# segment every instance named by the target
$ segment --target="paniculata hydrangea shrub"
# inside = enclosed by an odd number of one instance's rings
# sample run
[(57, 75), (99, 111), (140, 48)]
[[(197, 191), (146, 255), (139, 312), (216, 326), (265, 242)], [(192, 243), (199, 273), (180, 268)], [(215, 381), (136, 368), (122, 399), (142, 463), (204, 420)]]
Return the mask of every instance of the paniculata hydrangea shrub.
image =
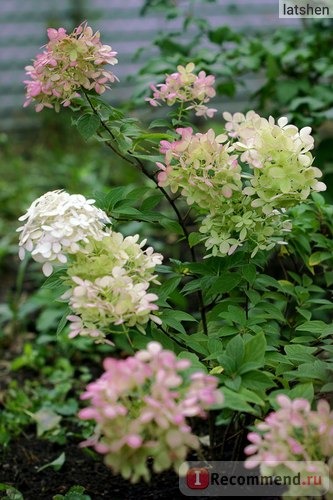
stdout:
[[(332, 209), (318, 193), (326, 189), (312, 155), (314, 143), (309, 126), (299, 130), (285, 118), (267, 119), (250, 110), (246, 115), (225, 113), (225, 130), (199, 129), (187, 120), (192, 109), (198, 117), (212, 118), (217, 110), (206, 106), (214, 94), (214, 76), (196, 71), (193, 63), (178, 67), (163, 83), (151, 87), (154, 95), (146, 100), (153, 106), (164, 104), (173, 107), (166, 119), (154, 121), (146, 129), (134, 118), (128, 118), (99, 97), (116, 77), (103, 68), (117, 62), (110, 46), (102, 46), (97, 35), (84, 23), (69, 36), (63, 28), (48, 31), (49, 43), (28, 71), (26, 106), (33, 101), (38, 112), (45, 107), (69, 106), (85, 118), (73, 121), (84, 138), (97, 137), (125, 162), (137, 168), (148, 182), (137, 189), (117, 187), (99, 197), (101, 205), (116, 220), (154, 225), (155, 236), (170, 231), (170, 241), (180, 243), (175, 253), (168, 248), (169, 259), (157, 269), (163, 258), (137, 236), (125, 236), (106, 227), (110, 221), (105, 213), (83, 197), (55, 191), (35, 201), (25, 216), (20, 239), (20, 257), (28, 250), (36, 261), (43, 263), (44, 274), (51, 275), (53, 264), (62, 263), (63, 271), (49, 278), (52, 284), (61, 281), (62, 300), (69, 303), (70, 338), (83, 336), (110, 343), (106, 336), (113, 334), (115, 357), (121, 349), (122, 359), (108, 358), (104, 363), (105, 374), (88, 386), (82, 398), (90, 404), (79, 412), (81, 419), (96, 421), (95, 433), (86, 443), (105, 455), (105, 463), (114, 471), (133, 481), (150, 478), (150, 458), (155, 472), (181, 465), (190, 449), (197, 449), (200, 443), (185, 419), (204, 415), (211, 405), (221, 405), (222, 397), (213, 374), (217, 374), (223, 395), (222, 413), (209, 412), (209, 444), (211, 457), (231, 442), (244, 422), (263, 417), (273, 391), (282, 389), (286, 395), (277, 397), (281, 408), (273, 413), (250, 434), (248, 467), (261, 463), (263, 473), (311, 472), (311, 463), (321, 463), (319, 473), (327, 477), (332, 453), (332, 414), (326, 402), (320, 401), (315, 412), (305, 400), (289, 400), (295, 394), (325, 394), (331, 387), (326, 377), (331, 367), (331, 326), (326, 323), (332, 303), (323, 282), (332, 287), (332, 271), (317, 274), (315, 266), (331, 262)], [(221, 423), (222, 439), (217, 435), (215, 422)], [(277, 245), (288, 245), (277, 252), (267, 253)], [(133, 353), (147, 343), (146, 350)], [(162, 345), (176, 351), (163, 351)]]
[(160, 101), (166, 103), (169, 107), (179, 102), (183, 107), (184, 103), (190, 104), (184, 109), (189, 110), (194, 109), (196, 116), (203, 116), (212, 118), (217, 110), (213, 108), (208, 108), (206, 105), (216, 94), (214, 87), (215, 77), (212, 75), (206, 75), (205, 71), (200, 71), (198, 75), (194, 74), (195, 66), (193, 63), (189, 63), (184, 67), (180, 65), (177, 68), (178, 71), (170, 75), (167, 75), (165, 83), (150, 86), (153, 91), (153, 97), (145, 99), (153, 106), (161, 105)]
[(84, 196), (77, 194), (72, 195), (60, 190), (56, 190), (44, 194), (33, 202), (26, 213), (18, 219), (26, 222), (19, 228), (20, 236), (19, 244), (20, 248), (19, 257), (23, 259), (26, 251), (30, 252), (34, 260), (43, 263), (43, 273), (48, 277), (53, 271), (52, 263), (67, 263), (67, 254), (75, 254), (84, 250), (84, 246), (91, 238), (97, 241), (103, 238), (105, 234), (104, 230), (105, 224), (111, 222), (105, 212), (95, 207), (93, 198), (87, 200)]
[(25, 81), (26, 87), (26, 100), (24, 106), (28, 106), (32, 102), (36, 104), (36, 111), (40, 111), (45, 107), (59, 111), (61, 105), (68, 108), (74, 98), (79, 96), (82, 90), (93, 90), (98, 94), (103, 94), (108, 87), (108, 83), (117, 80), (114, 74), (104, 67), (108, 64), (113, 65), (117, 64), (116, 53), (110, 46), (101, 44), (99, 32), (95, 32), (84, 22), (69, 35), (64, 28), (55, 29), (50, 27), (47, 31), (49, 40), (43, 52), (37, 56), (32, 65), (25, 68), (27, 75), (30, 79)]
[(89, 401), (90, 406), (79, 411), (80, 418), (96, 421), (95, 434), (81, 445), (86, 446), (94, 446), (95, 450), (105, 455), (105, 462), (113, 471), (134, 482), (144, 479), (148, 481), (151, 475), (147, 463), (148, 458), (153, 458), (153, 471), (159, 472), (172, 467), (178, 472), (178, 468), (186, 458), (188, 451), (199, 447), (199, 441), (186, 421), (186, 417), (205, 417), (207, 408), (215, 404), (221, 404), (223, 399), (221, 392), (217, 388), (217, 378), (200, 372), (195, 372), (188, 376), (183, 372), (191, 366), (190, 360), (178, 360), (173, 352), (166, 350), (157, 342), (150, 342), (145, 350), (141, 350), (124, 360), (109, 358), (104, 361), (105, 372), (98, 380), (89, 384), (81, 398)]
[[(251, 456), (245, 461), (246, 468), (253, 468), (260, 465), (261, 474), (271, 476), (291, 474), (300, 472), (303, 476), (314, 475), (321, 476), (322, 480), (320, 486), (291, 486), (286, 495), (290, 496), (317, 495), (321, 489), (327, 487), (329, 478), (333, 479), (333, 414), (327, 401), (322, 399), (317, 404), (317, 409), (312, 411), (308, 401), (300, 398), (293, 400), (282, 394), (276, 397), (280, 408), (276, 411), (269, 414), (264, 421), (256, 425), (257, 432), (250, 432), (247, 439), (252, 443), (245, 448), (245, 453)], [(332, 485), (330, 490), (333, 494)]]
[(84, 253), (77, 254), (74, 260), (69, 264), (67, 272), (71, 278), (70, 289), (61, 298), (68, 300), (74, 315), (69, 316), (71, 332), (71, 338), (77, 335), (90, 336), (97, 340), (102, 341), (110, 325), (123, 325), (127, 327), (135, 326), (145, 334), (143, 327), (150, 319), (160, 324), (160, 319), (151, 313), (159, 308), (153, 303), (158, 299), (158, 295), (147, 292), (151, 282), (159, 283), (154, 272), (155, 266), (162, 263), (162, 255), (154, 252), (152, 246), (143, 250), (146, 240), (138, 243), (139, 235), (125, 237), (117, 232), (109, 232), (100, 240), (91, 240)]

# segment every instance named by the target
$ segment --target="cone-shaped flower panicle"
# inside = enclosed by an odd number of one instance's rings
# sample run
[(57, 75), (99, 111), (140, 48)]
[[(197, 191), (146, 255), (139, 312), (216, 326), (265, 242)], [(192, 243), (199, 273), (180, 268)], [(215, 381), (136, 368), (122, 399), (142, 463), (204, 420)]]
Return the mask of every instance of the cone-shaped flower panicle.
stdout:
[(198, 372), (188, 376), (183, 372), (191, 365), (190, 361), (184, 359), (178, 360), (173, 352), (166, 350), (157, 342), (150, 342), (145, 350), (138, 351), (135, 355), (124, 360), (109, 358), (104, 361), (105, 372), (98, 380), (88, 385), (82, 399), (89, 400), (89, 407), (82, 409), (79, 414), (80, 419), (96, 420), (95, 435), (82, 444), (93, 446), (100, 453), (105, 454), (105, 462), (113, 471), (134, 482), (144, 479), (148, 481), (150, 477), (147, 461), (149, 457), (153, 457), (153, 468), (156, 473), (174, 466), (176, 470), (186, 458), (188, 451), (199, 447), (199, 440), (191, 431), (185, 417), (204, 417), (208, 408), (212, 405), (222, 403), (223, 399), (221, 392), (217, 388), (217, 378)]
[(118, 62), (116, 58), (116, 53), (109, 45), (102, 45), (99, 32), (94, 33), (91, 27), (83, 23), (72, 31), (69, 35), (64, 28), (55, 29), (50, 27), (47, 31), (49, 40), (42, 53), (38, 54), (32, 65), (25, 67), (28, 79), (24, 81), (26, 88), (26, 100), (24, 106), (34, 103), (36, 111), (40, 111), (45, 107), (59, 110), (61, 105), (65, 107), (69, 106), (74, 98), (79, 96), (82, 89), (89, 91), (94, 90), (97, 94), (101, 94), (118, 78), (110, 71), (105, 69), (105, 65), (114, 65)]
[(25, 215), (21, 216), (18, 220), (26, 222), (17, 230), (21, 233), (19, 242), (20, 248), (19, 257), (23, 259), (26, 251), (30, 252), (35, 261), (44, 263), (43, 268), (44, 275), (49, 276), (52, 272), (52, 263), (67, 263), (67, 255), (82, 251), (89, 238), (96, 240), (102, 239), (105, 234), (104, 230), (105, 224), (110, 222), (106, 213), (95, 207), (93, 199), (87, 199), (79, 194), (70, 195), (69, 193), (59, 190), (46, 193), (32, 203)]
[(234, 146), (240, 154), (241, 161), (249, 164), (253, 169), (253, 175), (249, 186), (245, 188), (245, 194), (257, 196), (262, 204), (269, 203), (276, 208), (287, 208), (303, 201), (309, 196), (311, 191), (322, 191), (326, 189), (325, 184), (317, 180), (323, 175), (321, 171), (312, 165), (313, 159), (311, 152), (314, 146), (314, 140), (311, 135), (311, 127), (305, 127), (300, 130), (294, 125), (288, 124), (287, 117), (281, 117), (277, 122), (270, 116), (268, 120), (261, 117), (253, 111), (249, 111), (246, 115), (239, 113), (232, 115), (228, 113), (222, 114), (227, 121), (226, 128), (230, 137), (238, 139)]
[[(310, 474), (315, 474), (321, 479), (317, 486), (313, 483), (306, 489), (303, 485), (291, 487), (286, 494), (292, 497), (317, 496), (327, 484), (329, 476), (333, 479), (332, 457), (333, 453), (333, 412), (326, 400), (320, 400), (317, 404), (317, 409), (312, 411), (308, 401), (302, 398), (291, 400), (285, 395), (281, 394), (277, 398), (277, 402), (280, 408), (267, 416), (264, 422), (257, 424), (256, 431), (248, 433), (248, 440), (252, 443), (245, 448), (245, 453), (249, 456), (245, 464), (248, 469), (260, 465), (261, 474), (274, 476), (301, 473), (301, 478), (305, 478)], [(332, 481), (330, 491), (333, 492)]]
[(69, 315), (71, 333), (70, 338), (79, 335), (92, 337), (96, 342), (103, 342), (112, 325), (122, 325), (127, 328), (135, 326), (144, 333), (144, 325), (150, 320), (160, 323), (160, 319), (152, 313), (159, 308), (154, 302), (159, 298), (156, 294), (149, 291), (150, 282), (158, 283), (154, 274), (155, 266), (161, 263), (163, 258), (161, 254), (155, 253), (151, 246), (143, 250), (146, 240), (139, 243), (139, 235), (124, 237), (120, 233), (108, 231), (101, 240), (91, 240), (82, 253), (76, 255), (69, 264), (67, 272), (70, 278), (68, 282), (70, 289), (64, 294), (63, 299), (67, 299), (74, 314)]
[(197, 75), (195, 72), (195, 64), (189, 63), (184, 67), (179, 65), (176, 72), (170, 75), (167, 75), (164, 83), (150, 86), (153, 91), (153, 97), (145, 99), (153, 106), (158, 106), (162, 102), (170, 106), (176, 103), (180, 103), (181, 105), (188, 104), (185, 109), (194, 109), (197, 116), (203, 116), (212, 118), (217, 110), (213, 108), (209, 108), (205, 105), (217, 94), (213, 86), (215, 82), (215, 77), (211, 75), (206, 75), (205, 71), (200, 71)]
[(180, 135), (180, 139), (171, 142), (164, 140), (160, 142), (160, 152), (165, 155), (164, 163), (156, 163), (160, 169), (158, 180), (160, 186), (170, 186), (172, 193), (181, 189), (189, 205), (194, 204), (203, 209), (208, 210), (215, 206), (219, 199), (231, 198), (234, 191), (240, 191), (242, 187), (240, 168), (233, 148), (228, 141), (228, 137), (223, 134), (216, 136), (212, 128), (206, 133), (198, 133), (194, 134), (192, 128), (179, 128), (175, 131)]

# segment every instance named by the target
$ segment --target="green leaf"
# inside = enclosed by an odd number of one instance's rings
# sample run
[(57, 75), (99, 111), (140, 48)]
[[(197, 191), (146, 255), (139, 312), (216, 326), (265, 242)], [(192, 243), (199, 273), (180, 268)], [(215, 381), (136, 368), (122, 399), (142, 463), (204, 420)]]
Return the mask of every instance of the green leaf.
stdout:
[[(298, 89), (294, 82), (292, 80), (288, 80), (282, 81), (280, 80), (278, 85), (276, 87), (276, 93), (279, 101), (284, 104), (287, 103), (289, 104), (292, 99), (298, 95)], [(297, 100), (295, 99), (294, 103)]]
[(249, 413), (252, 414), (256, 411), (247, 403), (245, 398), (237, 392), (234, 391), (224, 386), (222, 390), (224, 397), (223, 408), (228, 408), (236, 411)]
[(314, 266), (318, 265), (322, 262), (324, 261), (332, 258), (332, 253), (330, 252), (321, 252), (320, 251), (313, 253), (309, 258), (308, 265), (310, 266)]
[(301, 308), (297, 306), (296, 309), (298, 313), (302, 316), (308, 321), (310, 321), (312, 316), (312, 312), (311, 311), (307, 309)]
[(209, 373), (211, 375), (218, 375), (222, 373), (223, 371), (223, 367), (221, 366), (216, 366), (210, 370)]
[(193, 293), (201, 289), (206, 290), (214, 280), (214, 278), (210, 276), (203, 276), (203, 277), (196, 279), (194, 279), (185, 285), (182, 290), (182, 293), (186, 295), (192, 293)]
[(332, 332), (333, 334), (333, 324), (329, 325), (320, 320), (314, 320), (312, 321), (307, 321), (296, 327), (296, 331), (307, 332), (315, 334), (324, 334), (327, 332)]
[(264, 365), (264, 360), (267, 343), (266, 342), (265, 336), (263, 333), (259, 333), (251, 338), (250, 340), (245, 343), (244, 349), (244, 353), (243, 362), (252, 362), (257, 363), (257, 367)]
[(78, 402), (73, 398), (69, 398), (64, 402), (60, 404), (54, 405), (54, 407), (59, 414), (65, 416), (75, 415), (77, 413), (78, 409)]
[(4, 491), (6, 495), (7, 496), (1, 497), (5, 500), (24, 500), (24, 498), (22, 494), (15, 488), (10, 485), (2, 483), (0, 483), (0, 491)]
[(273, 376), (272, 373), (255, 370), (254, 371), (250, 371), (242, 375), (242, 383), (243, 387), (250, 389), (254, 391), (264, 391), (277, 385), (275, 383), (273, 380)]
[(216, 278), (207, 292), (208, 295), (212, 295), (219, 294), (228, 293), (236, 287), (241, 281), (241, 277), (239, 273), (233, 272), (235, 273), (227, 272), (221, 276)]
[(172, 233), (178, 234), (179, 235), (183, 235), (183, 230), (179, 223), (176, 221), (172, 219), (166, 218), (168, 217), (163, 217), (160, 221), (161, 226), (162, 226), (166, 229)]
[(158, 296), (160, 300), (166, 300), (175, 289), (176, 289), (180, 282), (182, 278), (181, 276), (174, 276), (166, 281), (162, 283), (162, 284), (158, 289)]
[(180, 321), (197, 321), (190, 314), (180, 311), (171, 310), (165, 309), (159, 316), (163, 323), (177, 331), (185, 334), (186, 332)]
[(60, 335), (61, 331), (62, 332), (66, 325), (68, 320), (67, 321), (67, 317), (70, 313), (72, 311), (68, 308), (67, 308), (64, 313), (58, 324), (58, 326), (56, 332), (56, 336)]
[(141, 207), (141, 211), (151, 210), (158, 205), (163, 197), (164, 196), (158, 193), (159, 194), (155, 194), (148, 197), (143, 201)]
[(131, 189), (131, 186), (120, 186), (111, 189), (108, 193), (104, 194), (103, 193), (95, 195), (96, 201), (97, 206), (107, 212), (112, 213), (117, 203), (122, 200), (126, 198)]
[(329, 382), (329, 383), (323, 385), (320, 390), (321, 393), (332, 393), (333, 391), (333, 382)]
[(89, 140), (88, 139), (93, 136), (98, 129), (100, 125), (100, 120), (98, 116), (94, 114), (93, 114), (88, 113), (83, 115), (78, 119), (77, 123), (77, 127), (79, 132), (85, 140)]
[(252, 285), (254, 282), (256, 278), (256, 266), (253, 264), (248, 264), (242, 268), (242, 273), (246, 281), (250, 283)]
[(297, 362), (295, 363), (298, 364), (306, 362), (312, 362), (316, 360), (313, 354), (317, 351), (317, 347), (310, 347), (297, 344), (298, 345), (285, 345), (284, 349), (287, 355), (289, 361)]
[(149, 126), (149, 129), (156, 128), (162, 128), (166, 129), (170, 128), (170, 124), (167, 120), (163, 119), (156, 119), (152, 121)]
[(229, 305), (228, 307), (228, 311), (222, 312), (218, 315), (220, 317), (227, 320), (228, 321), (243, 326), (245, 326), (247, 321), (246, 316), (246, 314), (243, 308), (239, 307), (240, 306)]
[(263, 305), (263, 309), (269, 314), (269, 319), (274, 319), (282, 323), (283, 325), (286, 321), (285, 317), (284, 315), (278, 307), (271, 303), (266, 301)]
[(221, 354), (223, 350), (223, 345), (221, 341), (217, 339), (212, 338), (208, 340), (207, 347), (210, 353), (216, 353)]
[(193, 247), (202, 241), (203, 237), (201, 233), (195, 232), (193, 232), (189, 234), (189, 241), (190, 247)]
[(307, 399), (310, 403), (313, 401), (314, 395), (314, 390), (312, 381), (307, 383), (300, 383), (298, 384), (289, 391), (288, 396), (292, 399), (303, 398)]
[[(224, 353), (216, 358), (215, 353), (214, 354), (214, 359), (216, 359), (223, 368), (228, 375), (230, 376), (234, 376), (238, 373), (237, 372), (238, 363), (236, 358), (230, 356), (225, 353)], [(212, 356), (208, 357), (211, 358)]]
[(237, 376), (233, 378), (229, 378), (225, 381), (225, 385), (231, 389), (236, 390), (234, 391), (239, 391), (242, 382), (242, 378), (239, 376)]
[(209, 40), (214, 43), (220, 45), (224, 43), (225, 42), (237, 42), (241, 39), (240, 38), (239, 34), (234, 31), (227, 26), (222, 26), (208, 32)]
[(193, 353), (185, 351), (183, 351), (179, 353), (177, 357), (180, 359), (187, 359), (191, 361), (191, 365), (190, 370), (193, 371), (201, 371), (205, 373), (207, 373), (207, 367), (202, 363), (200, 361), (197, 355)]
[(311, 363), (303, 363), (298, 366), (297, 370), (292, 371), (283, 373), (285, 376), (289, 376), (293, 379), (306, 380), (311, 379), (315, 380), (319, 380), (325, 382), (327, 381), (328, 377), (327, 363), (326, 363), (318, 359)]
[(230, 340), (227, 345), (226, 348), (225, 352), (227, 356), (229, 356), (236, 361), (238, 365), (240, 365), (243, 359), (244, 353), (244, 342), (241, 336), (242, 335), (237, 335), (237, 336)]
[(264, 402), (262, 398), (260, 397), (253, 391), (244, 387), (241, 387), (239, 394), (248, 402), (249, 402), (260, 405), (264, 405)]
[(91, 500), (91, 496), (84, 494), (85, 488), (82, 486), (76, 485), (71, 487), (69, 491), (65, 494), (65, 496), (61, 495), (57, 495), (53, 496), (53, 500)]
[(50, 467), (54, 469), (55, 471), (59, 471), (65, 462), (66, 457), (64, 452), (62, 452), (56, 459), (49, 463), (44, 465), (36, 470), (39, 472), (45, 469)]
[[(38, 332), (44, 332), (49, 331), (56, 327), (57, 323), (59, 322), (59, 318), (63, 318), (63, 313), (61, 309), (54, 309), (50, 307), (49, 308), (44, 310), (39, 316), (37, 321), (36, 322), (36, 328)], [(67, 309), (67, 316), (69, 313), (69, 309)]]
[(50, 276), (46, 279), (42, 285), (42, 288), (51, 289), (55, 289), (64, 287), (64, 282), (63, 277), (67, 276), (67, 268), (65, 267), (61, 267), (54, 271), (51, 276)]

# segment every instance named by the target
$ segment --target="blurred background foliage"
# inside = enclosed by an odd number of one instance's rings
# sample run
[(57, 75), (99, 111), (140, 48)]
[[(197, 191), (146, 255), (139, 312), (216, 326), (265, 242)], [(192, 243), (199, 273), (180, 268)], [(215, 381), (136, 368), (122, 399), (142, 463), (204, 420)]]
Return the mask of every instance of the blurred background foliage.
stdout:
[[(105, 193), (112, 187), (125, 184), (140, 186), (143, 182), (138, 173), (122, 163), (100, 144), (92, 141), (85, 142), (72, 125), (70, 111), (61, 111), (60, 117), (46, 109), (34, 122), (34, 126), (23, 131), (15, 128), (0, 133), (0, 199), (1, 209), (0, 232), (0, 270), (2, 278), (0, 292), (0, 343), (3, 353), (0, 369), (6, 384), (8, 374), (23, 367), (39, 373), (43, 384), (48, 377), (53, 389), (45, 400), (45, 392), (31, 381), (25, 382), (25, 389), (20, 388), (20, 376), (12, 381), (7, 396), (0, 392), (0, 398), (6, 410), (0, 423), (0, 442), (7, 443), (10, 436), (27, 424), (29, 412), (35, 415), (42, 409), (59, 414), (66, 420), (77, 412), (71, 391), (91, 377), (82, 368), (75, 372), (62, 361), (65, 351), (71, 361), (83, 366), (89, 351), (89, 342), (80, 339), (73, 351), (63, 331), (57, 341), (54, 334), (64, 309), (48, 289), (37, 290), (41, 283), (41, 273), (37, 272), (38, 265), (17, 262), (17, 218), (22, 215), (33, 200), (48, 190), (65, 189), (72, 193), (81, 193), (89, 197)], [(150, 48), (139, 48), (132, 56), (142, 67), (129, 78), (133, 96), (116, 105), (132, 115), (145, 119), (155, 113), (156, 118), (163, 117), (163, 110), (152, 110), (144, 100), (150, 93), (148, 84), (162, 82), (166, 73), (173, 73), (177, 65), (193, 61), (198, 68), (216, 76), (217, 97), (213, 105), (221, 110), (242, 111), (253, 109), (265, 116), (288, 116), (297, 127), (312, 126), (316, 140), (315, 165), (322, 169), (328, 189), (325, 195), (326, 201), (333, 202), (332, 178), (333, 174), (333, 89), (332, 20), (317, 21), (309, 20), (294, 27), (280, 27), (276, 18), (277, 30), (251, 29), (240, 31), (227, 25), (213, 26), (201, 13), (200, 5), (219, 3), (212, 0), (178, 2), (174, 0), (147, 0), (141, 4), (141, 24), (151, 12), (165, 19), (164, 28), (152, 41), (153, 55)], [(177, 258), (172, 249), (173, 235), (167, 233), (161, 238), (149, 224), (116, 221), (115, 226), (126, 234), (142, 231), (158, 251), (166, 251), (170, 256)], [(60, 419), (44, 431), (60, 441), (65, 440), (64, 433), (60, 431)], [(211, 122), (199, 122), (203, 129), (223, 127), (221, 113)], [(55, 392), (60, 369), (68, 383), (60, 396)], [(301, 213), (297, 231), (306, 232), (306, 217), (303, 228)], [(175, 296), (174, 300), (184, 307), (184, 297)], [(105, 346), (93, 351), (98, 354), (111, 349)], [(247, 96), (239, 107), (239, 91)], [(116, 41), (106, 40), (116, 48)], [(163, 250), (161, 240), (167, 246)]]

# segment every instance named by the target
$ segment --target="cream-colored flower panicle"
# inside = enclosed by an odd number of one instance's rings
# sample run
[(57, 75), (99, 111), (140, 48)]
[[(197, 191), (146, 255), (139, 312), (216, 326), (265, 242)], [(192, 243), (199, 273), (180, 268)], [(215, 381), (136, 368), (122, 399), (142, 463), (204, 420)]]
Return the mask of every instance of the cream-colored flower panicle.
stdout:
[(53, 263), (66, 263), (68, 254), (75, 254), (81, 251), (90, 238), (97, 240), (103, 239), (105, 224), (111, 222), (105, 212), (94, 206), (94, 200), (86, 199), (83, 195), (77, 194), (72, 195), (61, 190), (57, 190), (46, 193), (32, 203), (25, 215), (20, 217), (19, 221), (25, 221), (24, 225), (16, 230), (21, 233), (19, 243), (20, 248), (19, 257), (23, 259), (26, 251), (31, 252), (32, 257), (35, 261), (43, 263), (43, 273), (47, 276), (53, 273)]
[(241, 154), (241, 161), (247, 163), (253, 170), (253, 175), (250, 179), (250, 185), (245, 188), (244, 194), (257, 197), (254, 206), (271, 204), (273, 208), (288, 208), (304, 201), (312, 191), (325, 191), (326, 185), (317, 179), (323, 175), (321, 171), (312, 165), (313, 159), (311, 152), (314, 146), (314, 140), (311, 135), (311, 127), (305, 127), (299, 130), (295, 125), (289, 124), (286, 117), (279, 118), (276, 123), (273, 117), (266, 119), (260, 116), (253, 111), (249, 111), (246, 115), (239, 113), (232, 115), (228, 113), (222, 114), (227, 121), (226, 128), (230, 137), (238, 140), (234, 144), (235, 150)]
[(159, 284), (157, 277), (154, 273), (156, 265), (161, 264), (163, 258), (161, 254), (155, 252), (151, 246), (143, 250), (146, 240), (139, 243), (139, 235), (123, 237), (121, 233), (109, 231), (105, 233), (103, 238), (98, 241), (92, 239), (84, 252), (77, 254), (68, 267), (67, 272), (70, 278), (69, 289), (62, 298), (68, 300), (74, 315), (67, 316), (70, 322), (70, 338), (78, 335), (91, 337), (97, 342), (103, 342), (112, 325), (122, 325), (125, 330), (134, 326), (144, 334), (144, 326), (150, 320), (160, 324), (160, 319), (152, 313), (159, 309), (155, 302), (159, 297), (148, 290), (152, 282)]

